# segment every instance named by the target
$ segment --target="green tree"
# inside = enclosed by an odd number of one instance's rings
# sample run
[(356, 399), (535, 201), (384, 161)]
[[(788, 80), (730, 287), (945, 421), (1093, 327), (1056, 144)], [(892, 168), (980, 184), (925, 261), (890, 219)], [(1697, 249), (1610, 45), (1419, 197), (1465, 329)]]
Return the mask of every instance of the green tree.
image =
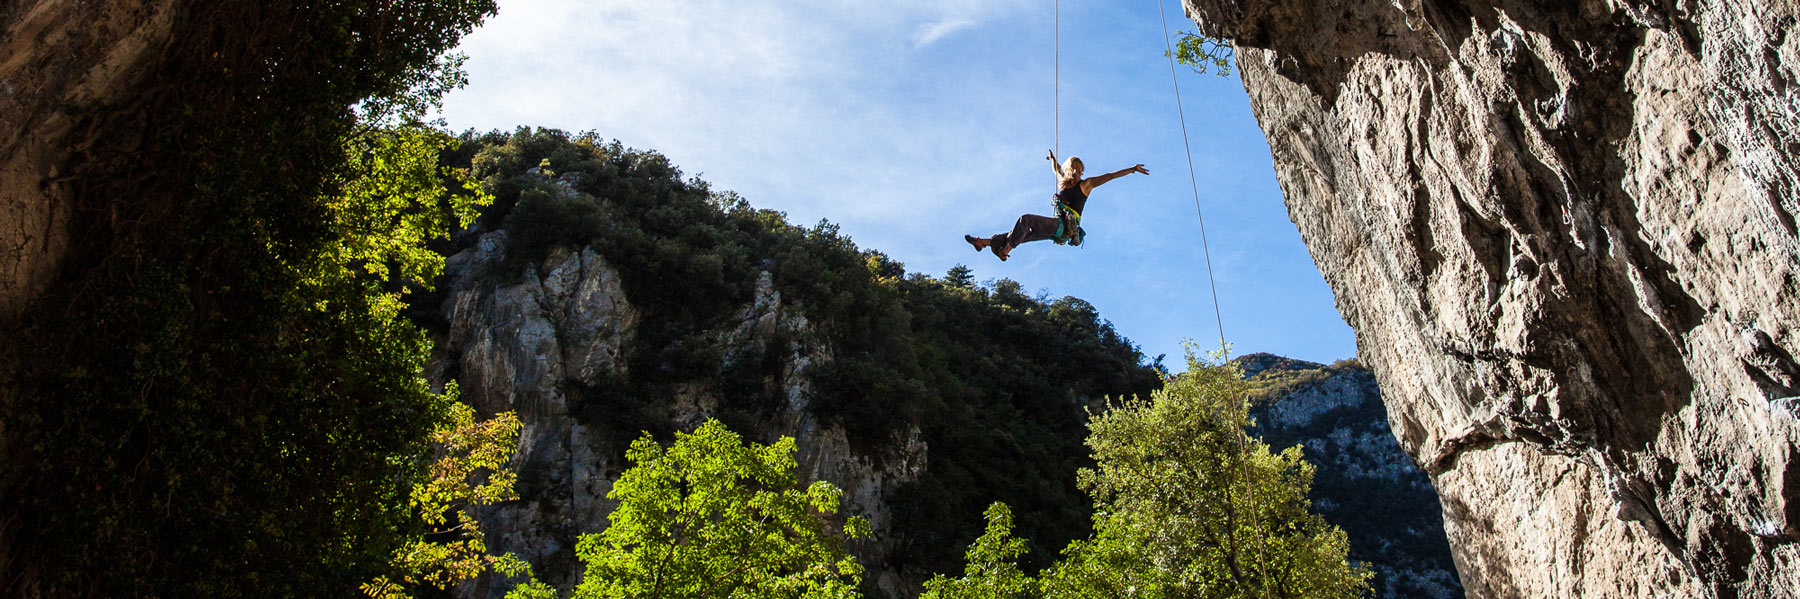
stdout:
[(1230, 40), (1207, 37), (1186, 31), (1177, 32), (1178, 39), (1174, 51), (1175, 60), (1194, 69), (1198, 73), (1204, 74), (1214, 69), (1219, 77), (1230, 76), (1234, 52), (1234, 48)]
[(1019, 560), (1027, 551), (1027, 540), (1013, 537), (1013, 520), (1010, 507), (1006, 503), (995, 502), (984, 513), (987, 525), (984, 533), (969, 548), (966, 555), (967, 564), (963, 578), (955, 578), (936, 575), (926, 583), (921, 599), (1028, 599), (1041, 596), (1037, 579), (1025, 574), (1019, 566)]
[(1202, 362), (1188, 353), (1188, 371), (1172, 378), (1148, 400), (1128, 400), (1093, 418), (1088, 442), (1098, 466), (1081, 471), (1080, 484), (1094, 499), (1094, 536), (1069, 544), (1060, 560), (1035, 579), (1022, 575), (1017, 566), (1025, 541), (1011, 538), (1010, 515), (1001, 503), (989, 509), (987, 531), (970, 549), (964, 578), (936, 577), (926, 585), (929, 599), (992, 599), (1022, 597), (1112, 597), (1242, 599), (1332, 599), (1367, 595), (1369, 571), (1347, 561), (1348, 541), (1343, 532), (1309, 511), (1306, 496), (1313, 473), (1296, 446), (1278, 453), (1246, 435), (1250, 389), (1234, 367)]
[(429, 241), (448, 237), (452, 230), (472, 225), (480, 207), (491, 204), (491, 198), (468, 174), (468, 170), (440, 166), (439, 153), (453, 150), (461, 143), (444, 131), (415, 121), (369, 129), (346, 139), (344, 149), (347, 170), (339, 192), (325, 201), (339, 238), (319, 255), (323, 263), (312, 267), (306, 280), (315, 285), (331, 280), (347, 282), (359, 280), (371, 286), (371, 294), (395, 301), (400, 290), (428, 287), (442, 269), (445, 257), (426, 248)]
[[(632, 464), (608, 494), (619, 503), (605, 532), (582, 537), (576, 553), (588, 565), (584, 579), (575, 590), (576, 598), (857, 598), (861, 566), (841, 550), (842, 539), (824, 517), (837, 511), (842, 491), (821, 480), (801, 488), (794, 474), (794, 440), (785, 437), (770, 445), (747, 444), (717, 420), (709, 420), (692, 433), (678, 433), (672, 446), (665, 449), (647, 435), (634, 442), (626, 457)], [(841, 532), (851, 538), (866, 534), (866, 522), (852, 517)]]
[(1186, 372), (1172, 378), (1147, 401), (1126, 401), (1092, 420), (1088, 442), (1098, 466), (1082, 471), (1079, 484), (1094, 497), (1096, 533), (1091, 540), (1070, 545), (1051, 586), (1073, 593), (1103, 592), (1114, 596), (1313, 599), (1365, 596), (1369, 571), (1347, 562), (1348, 541), (1343, 532), (1309, 511), (1307, 493), (1314, 473), (1296, 445), (1278, 453), (1244, 433), (1249, 425), (1249, 386), (1233, 366), (1202, 362), (1189, 351)]
[[(514, 555), (489, 556), (475, 512), (477, 508), (519, 498), (514, 488), (516, 473), (507, 468), (522, 424), (512, 411), (478, 422), (473, 407), (459, 403), (451, 405), (450, 417), (431, 434), (437, 456), (425, 470), (426, 478), (413, 486), (411, 504), (425, 528), (393, 556), (391, 572), (362, 585), (363, 594), (374, 599), (405, 599), (426, 588), (445, 592), (490, 570), (508, 576), (529, 575), (529, 565)], [(458, 394), (453, 382), (444, 394), (453, 401)]]
[(974, 287), (974, 280), (971, 267), (961, 264), (957, 264), (948, 270), (945, 281), (952, 286), (966, 289)]

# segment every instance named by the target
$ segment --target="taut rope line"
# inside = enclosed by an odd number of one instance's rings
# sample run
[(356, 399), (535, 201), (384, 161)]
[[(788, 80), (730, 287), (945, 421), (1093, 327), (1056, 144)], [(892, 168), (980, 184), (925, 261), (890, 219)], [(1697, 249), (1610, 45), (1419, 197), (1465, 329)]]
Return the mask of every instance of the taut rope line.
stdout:
[(1222, 319), (1207, 239), (1197, 186), (1197, 176), (1194, 169), (1184, 112), (1181, 101), (1172, 48), (1169, 38), (1166, 15), (1162, 0), (1157, 0), (1158, 11), (1162, 21), (1163, 35), (1171, 76), (1187, 159), (1197, 216), (1199, 220), (1209, 284), (1221, 346), (1221, 359), (1228, 358), (1224, 354), (1227, 350), (1226, 340), (1222, 324)]

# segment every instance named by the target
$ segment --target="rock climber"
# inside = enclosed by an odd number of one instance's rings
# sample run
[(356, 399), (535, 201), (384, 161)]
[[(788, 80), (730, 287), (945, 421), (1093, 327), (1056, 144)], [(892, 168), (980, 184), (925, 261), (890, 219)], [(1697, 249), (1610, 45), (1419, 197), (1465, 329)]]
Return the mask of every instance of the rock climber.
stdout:
[(1150, 174), (1143, 164), (1090, 178), (1083, 178), (1084, 163), (1077, 157), (1071, 156), (1064, 165), (1058, 163), (1053, 150), (1047, 156), (1057, 177), (1058, 190), (1055, 196), (1055, 217), (1030, 214), (1021, 215), (1010, 232), (997, 234), (988, 239), (965, 235), (965, 239), (977, 252), (988, 248), (1002, 261), (1007, 260), (1012, 249), (1023, 243), (1048, 239), (1060, 244), (1080, 245), (1085, 233), (1079, 226), (1082, 212), (1093, 189), (1107, 182), (1131, 173)]

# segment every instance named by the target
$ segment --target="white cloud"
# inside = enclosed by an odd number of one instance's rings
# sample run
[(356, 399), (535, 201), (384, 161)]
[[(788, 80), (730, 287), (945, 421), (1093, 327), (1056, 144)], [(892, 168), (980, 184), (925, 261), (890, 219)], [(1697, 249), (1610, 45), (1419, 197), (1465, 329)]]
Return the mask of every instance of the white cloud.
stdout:
[(922, 48), (930, 45), (947, 36), (960, 30), (972, 27), (977, 24), (973, 19), (943, 19), (919, 27), (914, 36), (914, 48)]

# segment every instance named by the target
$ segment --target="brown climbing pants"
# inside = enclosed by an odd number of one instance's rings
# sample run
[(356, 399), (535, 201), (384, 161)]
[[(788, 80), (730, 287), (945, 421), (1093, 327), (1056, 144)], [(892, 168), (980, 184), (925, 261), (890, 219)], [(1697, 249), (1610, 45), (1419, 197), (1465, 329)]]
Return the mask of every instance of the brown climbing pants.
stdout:
[(1057, 229), (1060, 222), (1058, 218), (1031, 214), (1024, 214), (1019, 217), (1011, 231), (994, 235), (991, 239), (993, 246), (1009, 250), (1023, 243), (1051, 239)]

